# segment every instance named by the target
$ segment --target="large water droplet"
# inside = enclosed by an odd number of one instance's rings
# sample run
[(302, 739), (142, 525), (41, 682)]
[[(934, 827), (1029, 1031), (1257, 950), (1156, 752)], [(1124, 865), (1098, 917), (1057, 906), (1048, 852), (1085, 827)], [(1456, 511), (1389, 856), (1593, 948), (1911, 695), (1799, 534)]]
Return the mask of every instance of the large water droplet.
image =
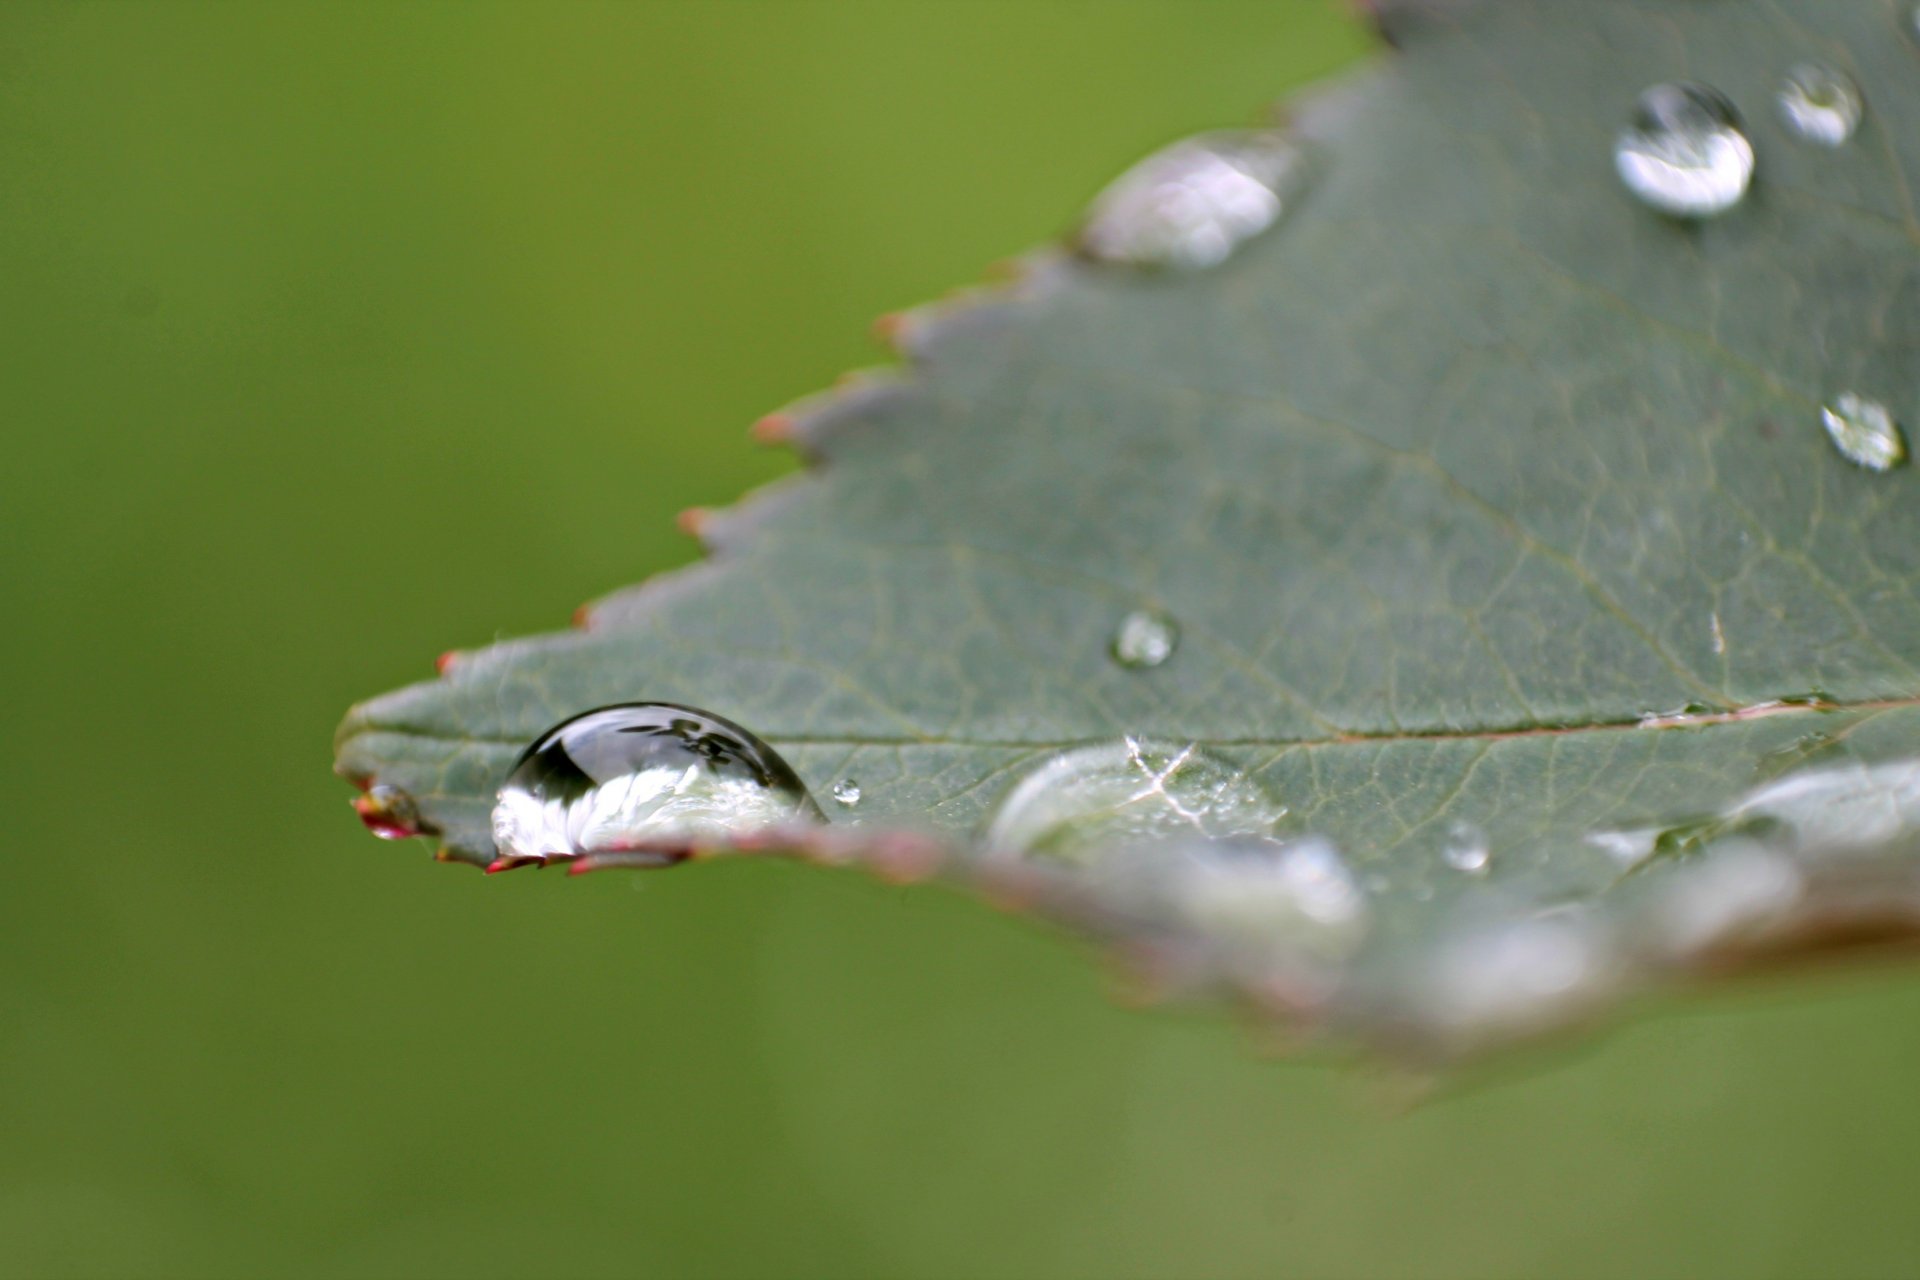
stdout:
[(1128, 668), (1141, 669), (1159, 666), (1171, 656), (1178, 644), (1179, 634), (1177, 625), (1171, 617), (1157, 611), (1137, 610), (1126, 615), (1117, 628), (1111, 644), (1111, 651), (1116, 661)]
[(1369, 915), (1368, 899), (1337, 848), (1327, 839), (1310, 837), (1279, 845), (1269, 842), (1215, 842), (1187, 850), (1176, 881), (1180, 908), (1186, 921), (1214, 940), (1242, 947), (1274, 948), (1339, 953), (1358, 943)]
[(1695, 84), (1660, 84), (1645, 90), (1638, 100), (1629, 126), (1615, 141), (1615, 164), (1622, 181), (1639, 200), (1662, 213), (1684, 218), (1702, 218), (1720, 214), (1736, 205), (1747, 191), (1754, 170), (1754, 153), (1733, 106), (1717, 91)]
[(1856, 464), (1874, 471), (1884, 472), (1900, 464), (1906, 458), (1906, 445), (1898, 425), (1885, 405), (1854, 393), (1844, 393), (1821, 411), (1822, 424), (1835, 445), (1843, 455)]
[(1486, 833), (1474, 823), (1457, 820), (1449, 823), (1445, 831), (1441, 851), (1442, 860), (1452, 869), (1472, 874), (1482, 874), (1488, 870), (1491, 860), (1491, 848)]
[(1219, 265), (1240, 246), (1278, 221), (1305, 186), (1308, 165), (1303, 150), (1285, 135), (1271, 131), (1232, 130), (1206, 133), (1178, 142), (1136, 164), (1098, 195), (1078, 238), (1082, 250), (1096, 259), (1140, 266), (1195, 270)]
[(1082, 862), (1119, 846), (1202, 837), (1213, 839), (1268, 836), (1287, 810), (1241, 770), (1196, 746), (1127, 738), (1117, 742), (1077, 747), (1056, 754), (1031, 771), (1006, 794), (991, 814), (983, 840), (990, 854)]
[(1808, 62), (1795, 65), (1788, 72), (1776, 97), (1783, 119), (1791, 131), (1805, 140), (1827, 147), (1837, 147), (1851, 137), (1861, 121), (1864, 105), (1858, 87), (1846, 73), (1822, 63)]
[(849, 777), (840, 779), (832, 785), (830, 794), (837, 803), (844, 807), (851, 808), (858, 805), (862, 798), (862, 790), (857, 780)]
[(662, 863), (684, 855), (688, 844), (736, 837), (770, 826), (823, 819), (799, 777), (772, 748), (741, 727), (710, 713), (671, 703), (633, 703), (602, 708), (571, 718), (542, 735), (522, 753), (499, 792), (492, 819), (499, 866), (573, 858), (591, 854), (660, 850)]

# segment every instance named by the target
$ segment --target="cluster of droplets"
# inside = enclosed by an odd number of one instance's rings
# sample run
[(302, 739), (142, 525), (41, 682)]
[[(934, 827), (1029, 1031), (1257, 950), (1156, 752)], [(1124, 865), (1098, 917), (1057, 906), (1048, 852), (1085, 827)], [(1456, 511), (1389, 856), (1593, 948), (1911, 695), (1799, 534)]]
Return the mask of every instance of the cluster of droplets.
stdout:
[[(1644, 205), (1670, 217), (1688, 220), (1712, 218), (1734, 209), (1745, 198), (1755, 174), (1755, 151), (1736, 107), (1719, 91), (1696, 83), (1657, 84), (1643, 91), (1614, 146), (1615, 168), (1628, 191)], [(1826, 63), (1807, 60), (1788, 69), (1774, 97), (1783, 124), (1795, 137), (1819, 147), (1838, 148), (1854, 137), (1865, 115), (1865, 100), (1856, 82), (1845, 72)], [(1906, 460), (1904, 436), (1890, 409), (1877, 400), (1849, 390), (1821, 409), (1820, 423), (1842, 456), (1868, 470), (1887, 471)]]

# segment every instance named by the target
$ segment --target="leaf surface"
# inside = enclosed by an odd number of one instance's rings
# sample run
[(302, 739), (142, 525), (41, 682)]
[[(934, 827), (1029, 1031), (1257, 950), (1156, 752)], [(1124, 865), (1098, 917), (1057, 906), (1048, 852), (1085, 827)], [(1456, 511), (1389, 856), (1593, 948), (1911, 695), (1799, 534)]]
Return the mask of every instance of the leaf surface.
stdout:
[[(1911, 467), (1879, 475), (1846, 461), (1821, 430), (1821, 407), (1854, 391), (1909, 419), (1920, 409), (1920, 59), (1902, 6), (1876, 0), (1484, 2), (1382, 6), (1398, 51), (1289, 110), (1314, 176), (1285, 221), (1212, 272), (1152, 274), (1045, 252), (1010, 287), (906, 315), (893, 328), (908, 367), (865, 376), (767, 421), (819, 465), (705, 524), (709, 561), (598, 601), (577, 630), (460, 655), (440, 679), (363, 703), (340, 729), (339, 771), (405, 791), (454, 857), (486, 863), (492, 795), (521, 747), (561, 718), (607, 703), (658, 698), (712, 708), (766, 738), (822, 798), (838, 779), (858, 779), (862, 800), (805, 849), (918, 873), (937, 868), (1116, 938), (1171, 986), (1225, 986), (1295, 1021), (1442, 1060), (1553, 1025), (1651, 981), (1845, 938), (1904, 936), (1920, 913), (1912, 818), (1919, 817), (1920, 511)], [(1084, 866), (1016, 866), (977, 846), (990, 807), (1025, 773), (1061, 751), (1134, 736), (1196, 744), (1239, 767), (1286, 808), (1277, 837), (1331, 843), (1365, 894), (1365, 937), (1330, 960), (1282, 916), (1197, 907), (1190, 856), (1139, 848)], [(1678, 79), (1713, 85), (1741, 110), (1758, 166), (1748, 198), (1708, 222), (1670, 221), (1636, 202), (1614, 177), (1612, 143), (1645, 86)], [(1813, 59), (1843, 69), (1865, 90), (1865, 122), (1842, 147), (1812, 146), (1784, 125), (1774, 97), (1789, 67)], [(1163, 665), (1131, 670), (1109, 654), (1121, 619), (1144, 608), (1178, 620), (1179, 647)], [(1463, 831), (1490, 850), (1481, 874), (1448, 863)]]

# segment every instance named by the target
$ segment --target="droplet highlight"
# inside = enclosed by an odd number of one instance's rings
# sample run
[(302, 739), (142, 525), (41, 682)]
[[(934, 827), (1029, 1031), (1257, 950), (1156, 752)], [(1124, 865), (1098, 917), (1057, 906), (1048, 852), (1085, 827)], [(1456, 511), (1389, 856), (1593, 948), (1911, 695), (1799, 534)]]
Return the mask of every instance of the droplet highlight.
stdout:
[(1447, 824), (1441, 848), (1441, 857), (1446, 866), (1456, 871), (1476, 875), (1487, 873), (1491, 863), (1491, 847), (1486, 833), (1474, 823), (1457, 820)]
[(1885, 404), (1854, 393), (1841, 394), (1821, 412), (1821, 423), (1834, 445), (1842, 455), (1859, 466), (1878, 472), (1885, 472), (1902, 463), (1908, 454), (1903, 434)]
[(1791, 132), (1804, 140), (1824, 147), (1839, 147), (1854, 134), (1864, 114), (1864, 102), (1858, 86), (1846, 73), (1823, 63), (1803, 62), (1790, 69), (1775, 97), (1783, 120)]
[(1645, 90), (1637, 101), (1629, 126), (1617, 137), (1614, 155), (1618, 175), (1632, 194), (1649, 207), (1673, 217), (1695, 219), (1720, 215), (1738, 204), (1748, 190), (1754, 170), (1754, 151), (1732, 104), (1714, 89), (1695, 84), (1660, 84)]
[(416, 803), (408, 792), (391, 784), (377, 783), (353, 801), (353, 807), (368, 830), (382, 839), (397, 840), (426, 834)]
[(584, 713), (549, 729), (522, 753), (498, 793), (491, 820), (500, 867), (572, 859), (593, 854), (658, 852), (663, 865), (684, 856), (693, 843), (733, 839), (769, 827), (824, 819), (795, 771), (769, 746), (739, 725), (707, 712), (677, 704), (656, 702), (615, 705)]
[(843, 778), (833, 784), (830, 793), (835, 802), (845, 808), (852, 808), (858, 805), (862, 798), (862, 789), (859, 783), (851, 778)]
[(1117, 742), (1076, 747), (1050, 756), (1013, 786), (990, 814), (983, 838), (989, 856), (1082, 864), (1119, 847), (1176, 840), (1268, 837), (1288, 811), (1258, 783), (1235, 766), (1195, 745), (1126, 737)]
[(1117, 627), (1110, 646), (1111, 655), (1121, 666), (1136, 670), (1158, 667), (1170, 658), (1178, 645), (1179, 633), (1177, 623), (1169, 615), (1153, 610), (1137, 610), (1126, 615)]
[(1306, 186), (1308, 163), (1303, 149), (1285, 134), (1268, 130), (1230, 130), (1206, 133), (1176, 143), (1136, 164), (1097, 196), (1079, 235), (1080, 250), (1097, 260), (1153, 268), (1203, 270), (1224, 263), (1241, 246), (1281, 220)]

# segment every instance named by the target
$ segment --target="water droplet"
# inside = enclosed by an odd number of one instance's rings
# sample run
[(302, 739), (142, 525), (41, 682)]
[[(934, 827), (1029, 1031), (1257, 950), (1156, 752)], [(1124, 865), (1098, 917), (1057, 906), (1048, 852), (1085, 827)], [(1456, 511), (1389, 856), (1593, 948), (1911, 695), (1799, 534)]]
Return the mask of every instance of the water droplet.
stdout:
[(1838, 147), (1854, 134), (1862, 118), (1864, 104), (1858, 87), (1846, 73), (1822, 63), (1804, 62), (1789, 69), (1776, 98), (1783, 118), (1790, 130), (1803, 139), (1825, 147)]
[(574, 717), (546, 732), (523, 752), (499, 792), (491, 820), (498, 854), (508, 866), (601, 853), (660, 850), (662, 863), (677, 859), (692, 842), (723, 840), (770, 826), (823, 819), (798, 775), (769, 746), (739, 726), (709, 713), (670, 703), (634, 703), (606, 707)]
[(1827, 855), (1886, 847), (1898, 840), (1909, 840), (1920, 825), (1920, 762), (1900, 760), (1870, 765), (1854, 764), (1804, 770), (1763, 785), (1726, 810), (1721, 829), (1730, 832), (1759, 829), (1766, 832), (1772, 843)]
[(1313, 930), (1312, 940), (1319, 944), (1356, 942), (1368, 916), (1368, 900), (1336, 847), (1324, 838), (1310, 837), (1279, 845), (1268, 842), (1217, 842), (1190, 849), (1178, 879), (1180, 904), (1187, 919), (1208, 934), (1241, 943), (1299, 945), (1301, 926)]
[(1083, 862), (1118, 846), (1190, 838), (1266, 837), (1286, 812), (1262, 787), (1234, 766), (1196, 746), (1127, 738), (1117, 742), (1071, 748), (1049, 758), (1021, 779), (994, 808), (983, 841), (992, 855)]
[(369, 830), (381, 839), (398, 840), (425, 834), (416, 803), (410, 794), (397, 786), (380, 783), (370, 787), (364, 795), (355, 798), (353, 806)]
[(1206, 133), (1176, 143), (1136, 164), (1097, 196), (1078, 238), (1083, 251), (1096, 259), (1138, 266), (1196, 270), (1217, 266), (1246, 242), (1277, 222), (1305, 186), (1308, 165), (1303, 150), (1285, 135), (1271, 131), (1232, 130)]
[(837, 803), (849, 809), (861, 803), (862, 789), (856, 780), (850, 777), (841, 779), (832, 786), (830, 794)]
[(1565, 1020), (1602, 993), (1609, 977), (1600, 938), (1577, 913), (1559, 913), (1511, 923), (1487, 925), (1464, 934), (1440, 949), (1424, 975), (1423, 1017), (1433, 1021), (1435, 1029), (1462, 1046), (1483, 1043), (1488, 1039), (1528, 1035)]
[(1879, 402), (1850, 392), (1841, 395), (1821, 412), (1821, 422), (1834, 444), (1845, 457), (1858, 465), (1877, 472), (1886, 472), (1906, 459), (1906, 445), (1901, 431), (1887, 407)]
[(1660, 834), (1658, 828), (1594, 832), (1585, 838), (1588, 844), (1604, 852), (1623, 872), (1639, 866), (1652, 856)]
[(1171, 656), (1178, 644), (1179, 634), (1176, 622), (1169, 616), (1156, 611), (1137, 610), (1126, 615), (1117, 628), (1111, 644), (1112, 655), (1121, 665), (1133, 669), (1156, 668)]
[(1489, 869), (1491, 858), (1490, 846), (1485, 832), (1473, 823), (1456, 820), (1448, 824), (1441, 850), (1442, 859), (1451, 869), (1472, 874), (1483, 874)]
[(1781, 920), (1797, 903), (1803, 888), (1802, 876), (1789, 859), (1770, 853), (1757, 843), (1733, 839), (1716, 850), (1713, 856), (1686, 868), (1668, 885), (1655, 910), (1656, 943), (1682, 957)]
[(1615, 165), (1624, 184), (1643, 203), (1663, 213), (1682, 218), (1704, 218), (1723, 213), (1738, 203), (1747, 191), (1754, 170), (1754, 153), (1733, 106), (1718, 91), (1696, 84), (1660, 84), (1647, 89), (1638, 99), (1629, 127), (1618, 136), (1615, 146)]

